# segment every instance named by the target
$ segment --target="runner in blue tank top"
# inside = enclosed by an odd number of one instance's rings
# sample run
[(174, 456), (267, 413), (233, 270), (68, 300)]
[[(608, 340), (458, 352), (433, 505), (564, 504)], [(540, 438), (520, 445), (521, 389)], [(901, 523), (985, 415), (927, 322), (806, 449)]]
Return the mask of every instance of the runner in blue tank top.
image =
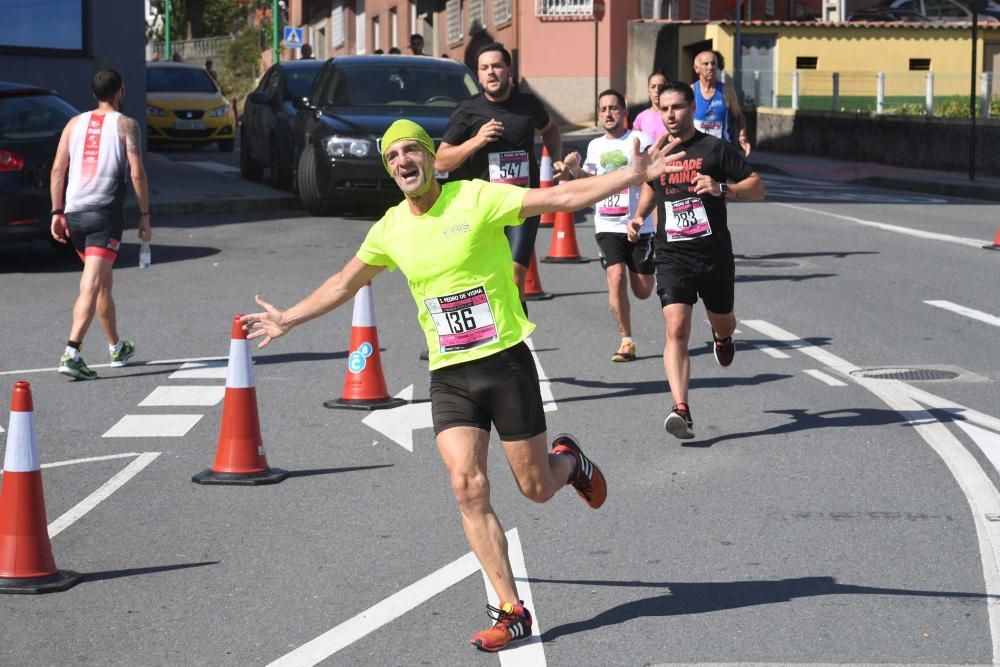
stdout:
[[(694, 123), (697, 130), (732, 143), (738, 143), (746, 157), (750, 156), (751, 148), (747, 137), (745, 117), (734, 89), (721, 83), (717, 76), (718, 66), (715, 54), (711, 51), (704, 51), (697, 55), (694, 62), (694, 70), (699, 79), (692, 84), (695, 95), (695, 104)], [(734, 122), (730, 127), (730, 116)]]

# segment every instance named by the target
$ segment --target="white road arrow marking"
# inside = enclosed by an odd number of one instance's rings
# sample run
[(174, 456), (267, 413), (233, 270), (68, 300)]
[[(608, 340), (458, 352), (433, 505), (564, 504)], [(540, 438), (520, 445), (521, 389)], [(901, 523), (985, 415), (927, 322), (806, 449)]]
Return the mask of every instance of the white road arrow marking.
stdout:
[[(517, 592), (524, 604), (533, 614), (532, 635), (530, 639), (519, 643), (499, 653), (501, 666), (510, 667), (544, 667), (546, 663), (542, 642), (540, 625), (536, 615), (522, 549), (517, 530), (515, 529), (507, 533), (509, 559), (516, 584)], [(500, 607), (498, 596), (486, 575), (485, 571), (482, 572), (489, 604), (495, 607)]]
[[(478, 561), (473, 553), (469, 553), (394, 594), (271, 663), (267, 667), (310, 667), (317, 664), (390, 622), (426, 602), (439, 593), (469, 577), (481, 569)], [(526, 573), (517, 528), (507, 532), (508, 548), (512, 567), (518, 568), (525, 581), (518, 586), (527, 588)], [(540, 641), (533, 638), (526, 647), (533, 648), (532, 644), (538, 642), (536, 650), (540, 655), (529, 662), (519, 663), (541, 666), (546, 665)], [(455, 648), (464, 652), (471, 650), (467, 645)]]
[(407, 400), (406, 404), (395, 408), (373, 411), (362, 420), (362, 422), (403, 447), (413, 453), (413, 431), (433, 427), (430, 402), (413, 403), (413, 385), (409, 385), (395, 396)]
[(996, 470), (1000, 471), (1000, 435), (991, 431), (988, 431), (977, 426), (960, 421), (956, 421), (957, 426), (969, 436), (986, 456)]

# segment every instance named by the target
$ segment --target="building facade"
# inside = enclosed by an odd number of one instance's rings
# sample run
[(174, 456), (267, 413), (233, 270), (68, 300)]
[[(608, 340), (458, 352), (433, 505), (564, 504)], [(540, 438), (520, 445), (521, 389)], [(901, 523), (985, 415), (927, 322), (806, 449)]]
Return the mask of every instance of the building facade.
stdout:
[(90, 92), (90, 82), (94, 72), (102, 68), (111, 68), (120, 72), (125, 80), (126, 94), (123, 112), (139, 121), (145, 131), (145, 43), (143, 2), (128, 0), (47, 0), (44, 12), (34, 0), (5, 0), (0, 27), (0, 81), (30, 84), (55, 90), (80, 110), (91, 109), (96, 103)]

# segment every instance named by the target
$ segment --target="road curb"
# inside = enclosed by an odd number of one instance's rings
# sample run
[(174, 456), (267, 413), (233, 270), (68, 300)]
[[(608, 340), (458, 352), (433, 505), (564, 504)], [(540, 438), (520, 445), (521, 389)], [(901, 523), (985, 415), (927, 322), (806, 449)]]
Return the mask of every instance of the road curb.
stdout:
[[(240, 213), (279, 210), (302, 210), (302, 204), (298, 197), (289, 195), (270, 197), (227, 197), (198, 200), (163, 202), (154, 201), (151, 205), (153, 217), (172, 215)], [(138, 217), (139, 210), (137, 204), (131, 204), (126, 206), (125, 212), (128, 217)]]

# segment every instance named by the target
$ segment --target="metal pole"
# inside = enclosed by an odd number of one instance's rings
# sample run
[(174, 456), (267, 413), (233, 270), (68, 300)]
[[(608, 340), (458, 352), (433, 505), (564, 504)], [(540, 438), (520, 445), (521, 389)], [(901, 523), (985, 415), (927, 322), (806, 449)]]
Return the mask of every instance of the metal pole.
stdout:
[(969, 180), (975, 181), (976, 114), (975, 106), (976, 98), (976, 78), (978, 61), (977, 54), (978, 28), (978, 8), (974, 2), (969, 4), (972, 10), (972, 57), (971, 64), (970, 121), (969, 152)]
[(799, 71), (797, 70), (792, 73), (792, 110), (799, 110)]
[(925, 96), (926, 116), (933, 116), (934, 112), (934, 72), (928, 72), (926, 76), (926, 87)]
[(760, 71), (755, 69), (753, 73), (754, 87), (754, 100), (755, 106), (763, 106), (761, 98), (760, 79)]
[(877, 72), (877, 78), (876, 85), (877, 83), (876, 98), (876, 114), (884, 114), (885, 81), (885, 76), (884, 72)]
[(833, 94), (833, 98), (832, 111), (839, 111), (840, 107), (840, 75), (837, 71), (832, 74)]
[(737, 93), (737, 98), (742, 105), (743, 101), (742, 74), (742, 35), (741, 31), (742, 15), (742, 0), (737, 0), (736, 9), (736, 22), (734, 52), (733, 65), (734, 87)]
[(171, 49), (171, 30), (170, 26), (171, 22), (170, 10), (171, 6), (171, 0), (164, 0), (165, 6), (165, 43), (164, 60), (169, 62), (172, 56)]
[(599, 127), (598, 88), (598, 52), (599, 22), (595, 13), (594, 18), (594, 80), (593, 85), (594, 123), (595, 127)]
[(280, 61), (279, 40), (278, 32), (279, 30), (279, 11), (278, 0), (273, 0), (272, 11), (272, 33), (273, 63), (276, 64)]
[(992, 76), (992, 72), (985, 71), (981, 73), (981, 95), (982, 105), (980, 113), (983, 119), (989, 119), (990, 96)]

